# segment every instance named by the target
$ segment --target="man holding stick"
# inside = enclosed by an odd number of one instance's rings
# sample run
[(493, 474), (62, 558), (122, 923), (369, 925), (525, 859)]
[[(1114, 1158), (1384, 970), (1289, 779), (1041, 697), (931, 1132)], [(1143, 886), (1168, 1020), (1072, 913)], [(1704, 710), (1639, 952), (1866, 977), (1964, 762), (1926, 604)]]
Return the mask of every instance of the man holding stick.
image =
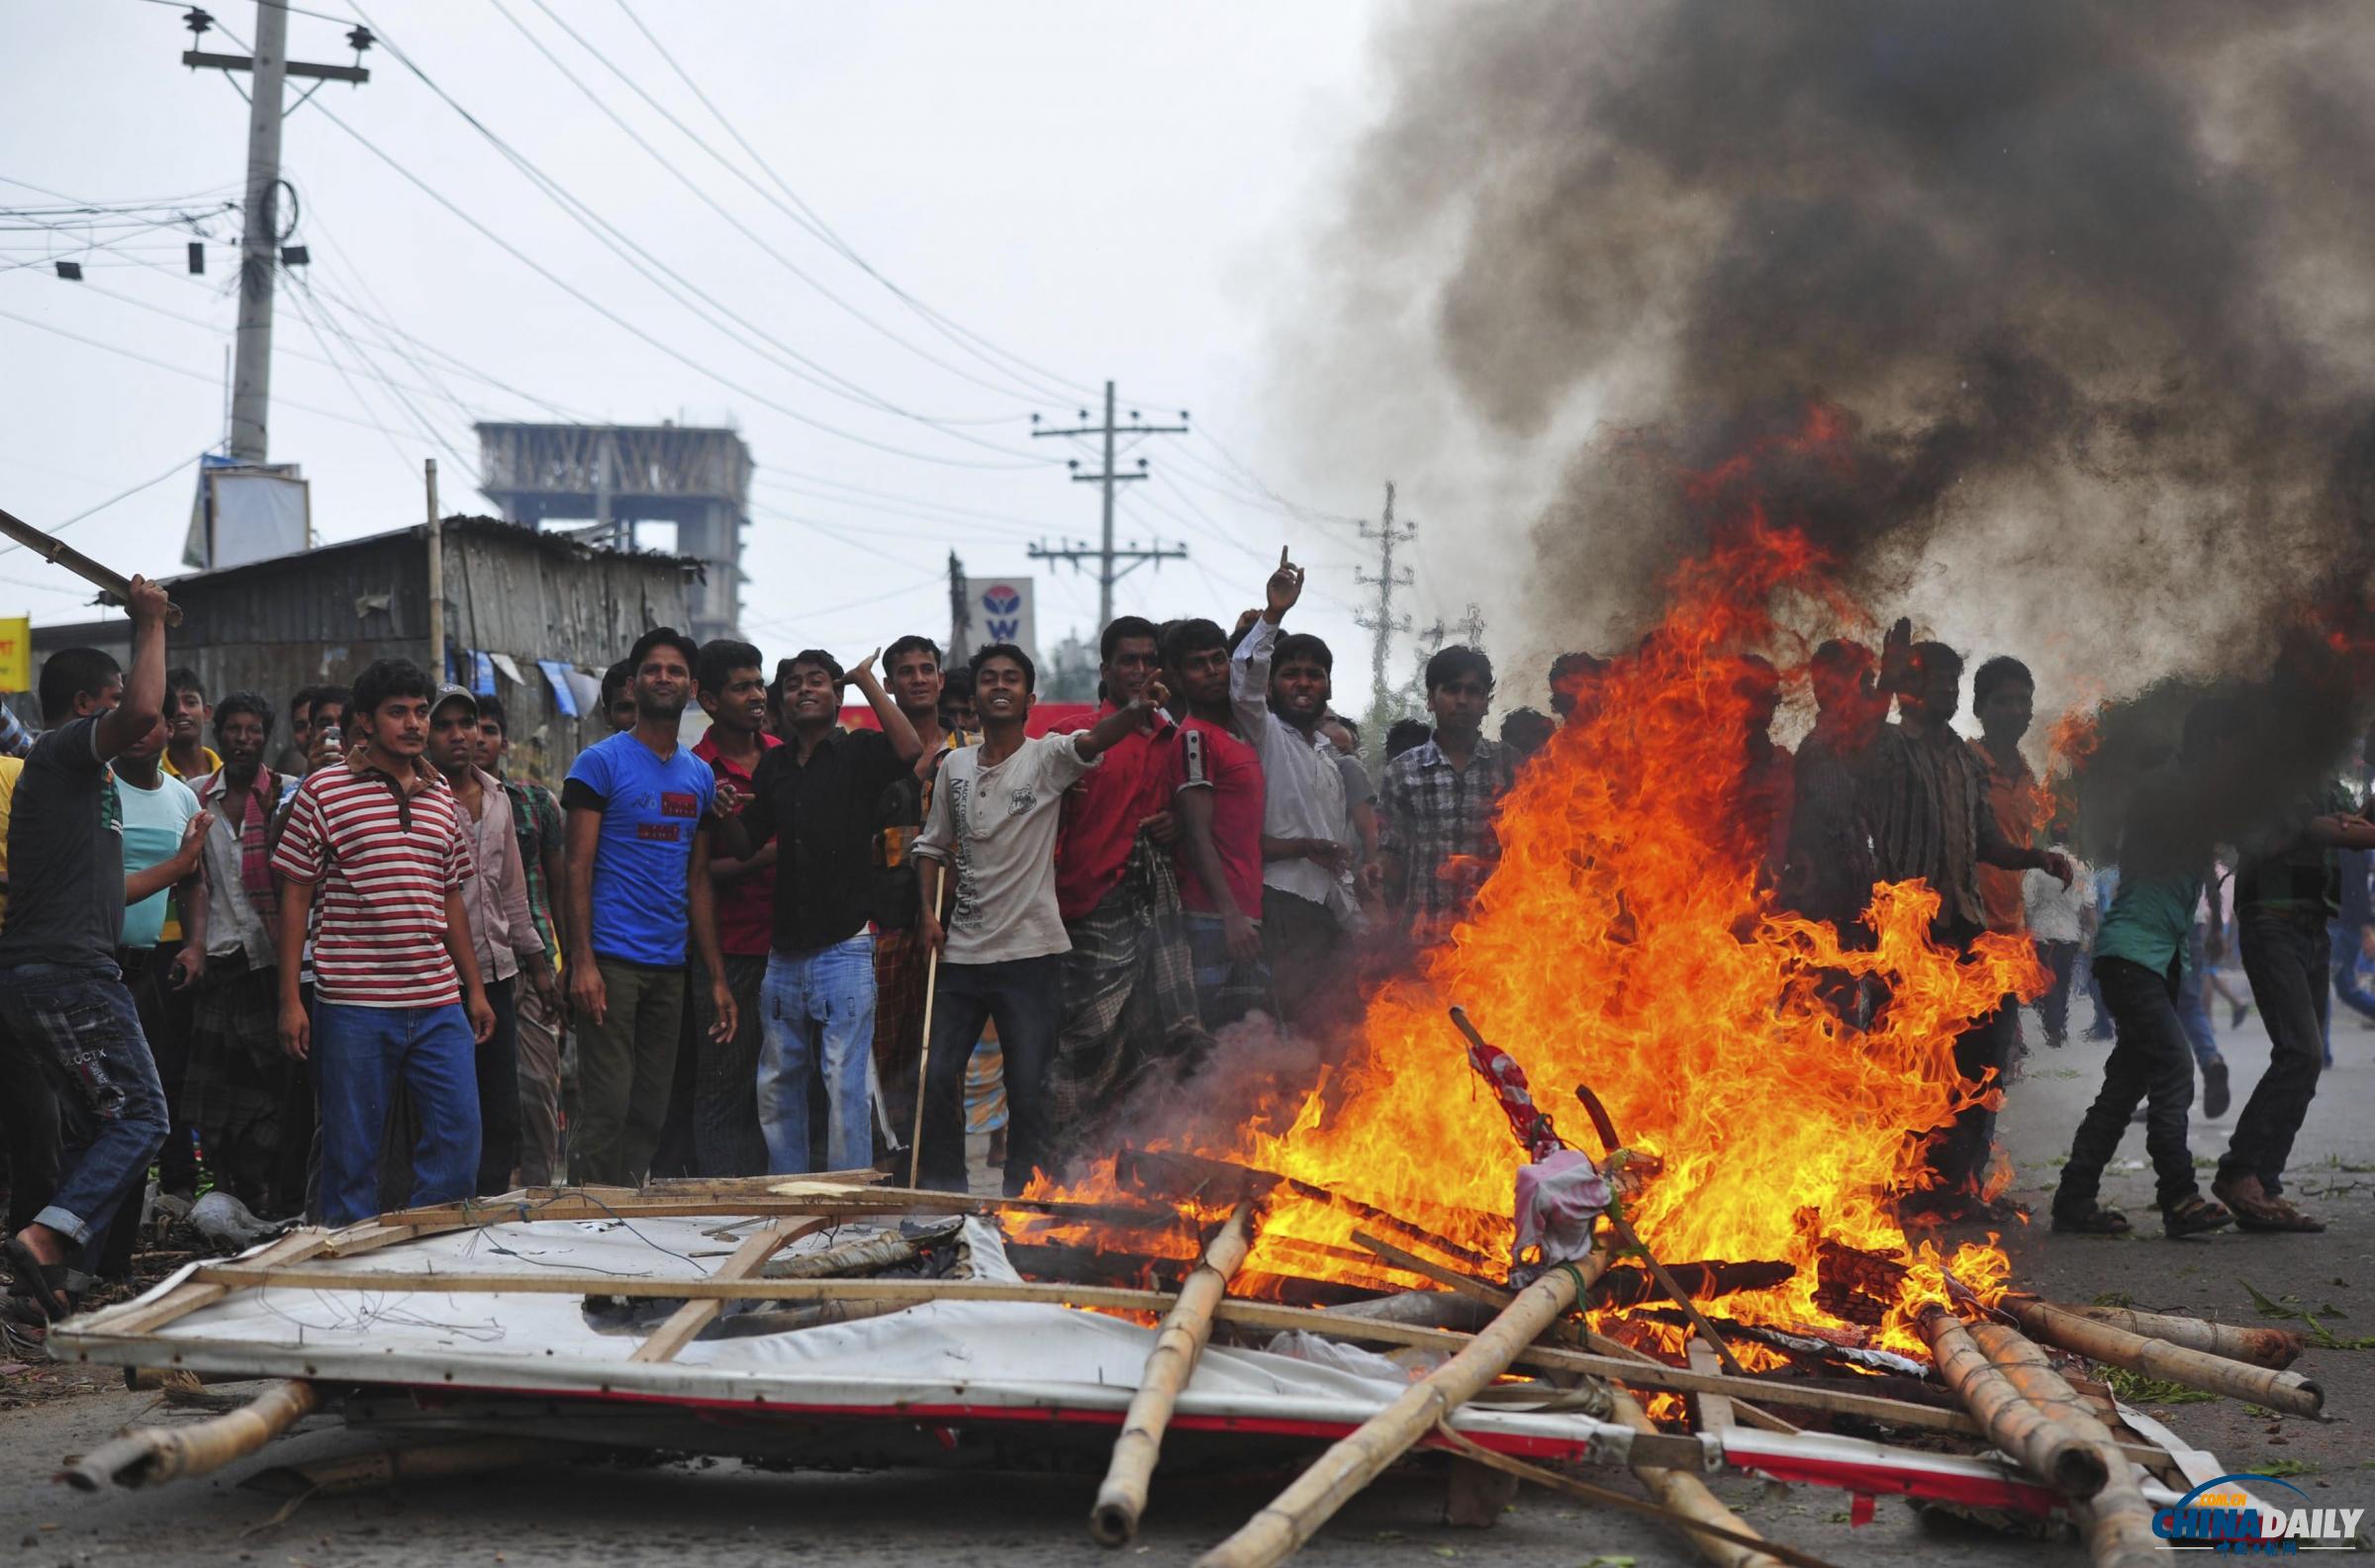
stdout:
[(33, 1053), (60, 1087), (68, 1118), (56, 1191), (35, 1219), (1, 1245), (16, 1294), (27, 1296), (51, 1320), (66, 1316), (76, 1269), (87, 1275), (97, 1263), (108, 1220), (144, 1175), (169, 1126), (161, 1086), (117, 960), (127, 893), (121, 823), (112, 819), (109, 763), (147, 737), (162, 723), (167, 597), (159, 586), (135, 577), (125, 596), (133, 631), (133, 664), (128, 676), (103, 652), (76, 648), (50, 656), (40, 677), (45, 733), (32, 749), (16, 790), (9, 827), (10, 896), (0, 940), (0, 1049)]

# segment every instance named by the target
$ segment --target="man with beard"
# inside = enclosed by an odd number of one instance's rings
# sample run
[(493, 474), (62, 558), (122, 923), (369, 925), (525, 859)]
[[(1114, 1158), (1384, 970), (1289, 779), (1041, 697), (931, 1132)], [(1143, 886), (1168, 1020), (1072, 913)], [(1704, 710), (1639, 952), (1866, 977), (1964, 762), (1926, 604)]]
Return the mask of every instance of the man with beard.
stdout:
[(67, 1315), (70, 1294), (97, 1262), (107, 1227), (127, 1194), (138, 1189), (168, 1129), (161, 1088), (117, 960), (127, 892), (120, 825), (107, 766), (162, 724), (166, 593), (136, 576), (126, 597), (134, 640), (129, 678), (105, 652), (65, 649), (46, 660), (39, 682), (45, 732), (33, 746), (15, 789), (9, 827), (10, 893), (0, 945), (0, 1049), (39, 1060), (67, 1112), (56, 1186), (35, 1218), (1, 1244), (14, 1290), (53, 1320)]
[[(943, 766), (924, 832), (915, 847), (919, 865), (919, 930), (928, 949), (944, 949), (923, 1092), (922, 1182), (941, 1191), (967, 1189), (962, 1089), (968, 1058), (986, 1023), (995, 1020), (1003, 1051), (1012, 1124), (1002, 1181), (1007, 1195), (1019, 1194), (1034, 1169), (1052, 1167), (1045, 1085), (1062, 1004), (1062, 957), (1069, 949), (1055, 887), (1054, 856), (1062, 795), (1118, 741), (1146, 725), (1167, 694), (1158, 681), (1087, 731), (1026, 738), (1027, 714), (1034, 699), (1035, 670), (1027, 655), (1011, 644), (992, 644), (973, 656), (974, 697), (985, 739), (951, 754)], [(944, 924), (940, 910), (941, 881), (952, 867), (957, 887)]]
[[(1064, 793), (1056, 850), (1056, 894), (1070, 949), (1064, 958), (1062, 1018), (1046, 1089), (1051, 1135), (1069, 1141), (1145, 1060), (1192, 1052), (1202, 1034), (1170, 843), (1176, 839), (1169, 805), (1168, 735), (1139, 727), (1125, 733)], [(1141, 698), (1161, 668), (1158, 627), (1141, 616), (1121, 615), (1100, 633), (1098, 723)]]
[(1427, 704), (1435, 723), (1428, 738), (1398, 755), (1391, 755), (1380, 789), (1380, 846), (1386, 901), (1403, 936), (1418, 947), (1441, 942), (1464, 917), (1500, 852), (1492, 817), (1514, 780), (1515, 760), (1505, 748), (1481, 735), (1482, 719), (1491, 702), (1494, 683), (1491, 661), (1479, 650), (1454, 645), (1437, 651), (1425, 666)]
[(579, 1046), (579, 1104), (571, 1175), (580, 1184), (638, 1186), (647, 1173), (666, 1118), (685, 998), (688, 937), (711, 980), (714, 1040), (730, 1039), (739, 1021), (717, 943), (707, 825), (715, 790), (710, 766), (678, 743), (683, 709), (692, 696), (698, 649), (690, 638), (664, 626), (643, 634), (627, 659), (636, 712), (634, 725), (582, 751), (565, 782), (568, 981)]
[(1266, 584), (1266, 605), (1231, 658), (1231, 702), (1235, 722), (1257, 753), (1263, 793), (1261, 909), (1264, 950), (1283, 1021), (1298, 1025), (1335, 1006), (1340, 948), (1358, 905), (1351, 877), (1355, 855), (1337, 751), (1320, 730), (1332, 692), (1332, 655), (1324, 641), (1308, 633), (1280, 634), (1283, 617), (1298, 602), (1305, 573), (1282, 549), (1281, 564)]
[(461, 888), (477, 965), (494, 1018), (494, 1029), (479, 1046), (475, 1059), (481, 1133), (476, 1191), (482, 1197), (508, 1191), (520, 1152), (521, 1126), (517, 1009), (521, 976), (548, 1008), (558, 1005), (556, 981), (529, 904), (512, 798), (501, 783), (478, 765), (480, 714), (477, 698), (462, 686), (440, 686), (430, 712), (429, 758), (452, 791), (475, 871)]
[[(407, 661), (382, 659), (363, 670), (354, 690), (355, 743), (341, 762), (311, 774), (295, 792), (272, 862), (283, 887), (278, 935), (279, 1036), (285, 1054), (315, 1062), (321, 1105), (321, 1215), (328, 1227), (349, 1225), (379, 1212), (380, 1156), (396, 1083), (404, 1083), (420, 1128), (412, 1152), (412, 1203), (426, 1205), (471, 1196), (479, 1168), (480, 1130), (475, 1054), (496, 1028), (479, 970), (461, 887), (473, 873), (469, 838), (452, 790), (426, 758), (432, 689), (426, 674)], [(313, 1015), (300, 994), (300, 954), (316, 903)]]
[[(282, 1169), (285, 1110), (293, 1067), (277, 1047), (275, 936), (279, 902), (271, 869), (271, 825), (292, 783), (263, 766), (274, 715), (257, 692), (232, 692), (217, 706), (213, 722), (223, 769), (197, 783), (197, 798), (212, 820), (204, 843), (207, 965), (193, 1006), (189, 1066), (180, 1108), (202, 1143), (218, 1180), (256, 1213), (295, 1212), (303, 1206), (302, 1185), (290, 1191)], [(195, 1200), (195, 1187), (181, 1188), (160, 1176), (164, 1190)]]
[[(1976, 875), (1979, 866), (2049, 871), (2066, 886), (2075, 874), (2064, 856), (2014, 844), (2003, 834), (1989, 805), (1980, 757), (1950, 726), (1960, 698), (1961, 656), (1943, 642), (1913, 642), (1909, 620), (1899, 619), (1884, 645), (1881, 689), (1897, 695), (1900, 722), (1879, 727), (1864, 782), (1874, 839), (1877, 881), (1925, 880), (1943, 900), (1931, 934), (1940, 944), (1963, 953), (1988, 926)], [(1947, 1220), (1997, 1216), (1979, 1194), (1993, 1147), (1995, 1110), (1984, 1102), (1961, 1111), (1951, 1126), (1933, 1137), (1927, 1152), (1931, 1181), (1906, 1201), (1909, 1215)], [(1958, 1035), (1953, 1048), (1956, 1070), (1963, 1079), (2000, 1092), (2009, 1059), (2011, 1008), (2001, 1006)]]
[[(810, 648), (783, 661), (778, 672), (779, 707), (791, 735), (759, 763), (744, 807), (737, 789), (722, 804), (721, 844), (728, 854), (747, 854), (772, 841), (781, 843), (772, 911), (771, 950), (762, 988), (764, 1029), (757, 1078), (758, 1113), (772, 1174), (866, 1167), (874, 1159), (873, 1111), (869, 1086), (876, 1000), (872, 934), (874, 839), (886, 790), (912, 772), (924, 742), (875, 678), (873, 653), (846, 675), (832, 655)], [(826, 1150), (812, 1150), (809, 1121), (810, 1073), (821, 1062), (828, 1106)], [(843, 686), (854, 686), (871, 706), (882, 730), (844, 730), (839, 723)]]
[(1260, 924), (1263, 905), (1263, 826), (1266, 788), (1261, 761), (1250, 743), (1235, 732), (1230, 696), (1231, 659), (1226, 635), (1210, 620), (1186, 619), (1170, 622), (1164, 630), (1165, 676), (1177, 697), (1178, 732), (1168, 750), (1172, 807), (1178, 816), (1179, 840), (1175, 853), (1200, 1015), (1206, 1029), (1215, 1031), (1257, 1009), (1277, 1011)]
[[(692, 1052), (690, 1081), (681, 1061), (676, 1091), (690, 1094), (690, 1103), (670, 1115), (686, 1117), (692, 1167), (702, 1177), (766, 1174), (769, 1160), (758, 1112), (757, 1081), (763, 1042), (762, 988), (768, 968), (778, 870), (778, 843), (771, 839), (743, 858), (713, 847), (710, 869), (726, 982), (736, 1001), (737, 1027), (728, 1038), (711, 1038), (716, 1020), (709, 1000), (708, 976), (695, 973), (690, 1033), (679, 1049)], [(769, 689), (760, 650), (745, 642), (719, 638), (702, 646), (698, 672), (699, 701), (712, 722), (693, 754), (708, 764), (717, 780), (749, 790), (765, 757), (783, 743), (768, 731)]]

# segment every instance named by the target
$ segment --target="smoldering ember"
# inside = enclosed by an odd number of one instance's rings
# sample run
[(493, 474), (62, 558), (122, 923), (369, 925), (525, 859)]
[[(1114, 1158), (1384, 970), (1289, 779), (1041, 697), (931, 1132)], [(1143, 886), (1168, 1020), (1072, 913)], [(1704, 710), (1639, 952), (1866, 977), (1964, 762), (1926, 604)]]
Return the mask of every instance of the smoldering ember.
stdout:
[[(2136, 1567), (2172, 1550), (2363, 1549), (2375, 1126), (2364, 1078), (2375, 987), (2375, 356), (2367, 355), (2375, 29), (2353, 6), (1566, 3), (1075, 16), (1065, 41), (1156, 65), (1131, 101), (1037, 53), (1044, 22), (945, 5), (871, 16), (619, 2), (617, 16), (497, 5), (510, 31), (268, 1), (182, 16), (192, 47), (111, 73), (220, 128), (8, 159), (0, 314), (29, 372), (0, 528), (37, 612), (0, 625), (1, 1511), (29, 1551), (190, 1560), (1083, 1560), (1807, 1564), (2043, 1559)], [(1082, 146), (1111, 225), (1078, 238), (1079, 190), (988, 200), (981, 156), (1043, 154), (1050, 107), (1114, 124), (1121, 105), (1179, 172), (1144, 208)], [(0, 73), (33, 111), (99, 31), (81, 12), (36, 20)], [(192, 449), (174, 373), (206, 383), (205, 454), (149, 479), (144, 451)], [(147, 336), (161, 315), (224, 339), (216, 371)], [(72, 386), (91, 350), (116, 355), (103, 422)]]

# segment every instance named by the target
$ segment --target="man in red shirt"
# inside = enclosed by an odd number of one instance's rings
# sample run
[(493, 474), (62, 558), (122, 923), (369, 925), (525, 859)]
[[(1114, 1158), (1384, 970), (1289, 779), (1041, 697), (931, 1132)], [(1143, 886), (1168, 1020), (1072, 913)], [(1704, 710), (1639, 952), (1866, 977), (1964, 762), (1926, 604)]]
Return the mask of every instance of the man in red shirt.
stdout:
[[(1065, 792), (1057, 849), (1056, 891), (1071, 950), (1065, 957), (1062, 1019), (1047, 1090), (1052, 1125), (1060, 1139), (1104, 1106), (1114, 1088), (1142, 1059), (1190, 1049), (1201, 1034), (1170, 843), (1174, 839), (1168, 749), (1175, 732), (1133, 730), (1109, 748), (1100, 765)], [(1107, 624), (1100, 638), (1099, 721), (1137, 699), (1160, 671), (1159, 628), (1144, 617), (1124, 615)], [(1051, 728), (1088, 728), (1091, 720)]]
[(1170, 754), (1169, 782), (1180, 830), (1176, 855), (1199, 1010), (1206, 1029), (1217, 1030), (1259, 1008), (1276, 1011), (1260, 928), (1263, 876), (1261, 834), (1265, 804), (1264, 780), (1257, 752), (1233, 729), (1228, 639), (1216, 622), (1185, 618), (1166, 628), (1163, 651), (1167, 679), (1184, 712)]
[[(703, 974), (691, 987), (693, 1028), (679, 1046), (693, 1057), (690, 1072), (680, 1062), (677, 1098), (686, 1101), (692, 1165), (702, 1177), (766, 1174), (768, 1153), (759, 1123), (755, 1084), (764, 1025), (760, 996), (771, 947), (778, 847), (772, 838), (744, 860), (713, 851), (710, 867), (725, 979), (738, 1007), (736, 1032), (724, 1042), (710, 1038), (715, 1020)], [(697, 670), (697, 698), (712, 722), (693, 754), (709, 764), (719, 781), (731, 780), (747, 792), (764, 754), (783, 743), (768, 728), (768, 683), (761, 651), (749, 643), (717, 638), (701, 647)]]

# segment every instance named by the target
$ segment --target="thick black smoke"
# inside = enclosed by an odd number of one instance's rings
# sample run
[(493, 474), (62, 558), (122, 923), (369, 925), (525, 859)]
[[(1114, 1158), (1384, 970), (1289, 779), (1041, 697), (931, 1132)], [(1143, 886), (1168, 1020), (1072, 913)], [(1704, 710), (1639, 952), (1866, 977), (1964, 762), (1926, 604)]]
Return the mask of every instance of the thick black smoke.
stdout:
[[(1443, 5), (1426, 0), (1386, 35), (1390, 104), (1359, 161), (1351, 226), (1329, 261), (1358, 279), (1372, 320), (1377, 278), (1400, 279), (1422, 294), (1435, 366), (1490, 425), (1516, 440), (1573, 427), (1578, 406), (1595, 414), (1597, 434), (1567, 455), (1560, 496), (1533, 524), (1529, 612), (1558, 643), (1619, 643), (1657, 614), (1659, 579), (1731, 508), (1689, 501), (1681, 477), (1748, 450), (1764, 455), (1718, 503), (1752, 491), (1837, 555), (1884, 617), (1903, 592), (1948, 604), (1975, 654), (2019, 650), (2101, 697), (2135, 692), (2158, 676), (2268, 679), (2285, 632), (2316, 607), (2326, 630), (2358, 635), (2375, 545), (2375, 32), (2353, 0), (2071, 5), (2065, 0), (1829, 0), (1816, 4), (1668, 0)], [(1836, 411), (1852, 433), (1819, 460), (1784, 438), (1806, 430), (1810, 406)], [(2298, 749), (2327, 752), (2354, 723), (2337, 714)]]

